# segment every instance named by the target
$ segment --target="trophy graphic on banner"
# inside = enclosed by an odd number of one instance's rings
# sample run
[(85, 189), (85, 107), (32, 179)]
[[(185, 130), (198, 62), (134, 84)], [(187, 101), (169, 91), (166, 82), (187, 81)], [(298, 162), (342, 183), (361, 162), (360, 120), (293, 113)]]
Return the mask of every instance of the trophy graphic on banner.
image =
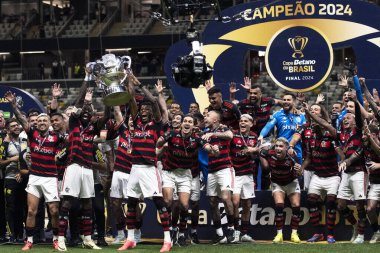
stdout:
[(308, 44), (308, 39), (307, 37), (296, 36), (296, 37), (287, 39), (290, 46), (294, 51), (294, 52), (292, 55), (293, 58), (303, 58), (304, 56), (303, 52), (302, 51), (306, 46), (307, 42)]
[(87, 69), (90, 69), (91, 75), (95, 77), (95, 81), (100, 89), (103, 90), (103, 103), (108, 106), (113, 106), (126, 104), (130, 100), (131, 96), (127, 89), (123, 83), (126, 80), (127, 74), (125, 71), (126, 69), (130, 69), (131, 65), (131, 58), (127, 56), (118, 57), (113, 54), (106, 54), (100, 59), (95, 62), (91, 62), (87, 64)]

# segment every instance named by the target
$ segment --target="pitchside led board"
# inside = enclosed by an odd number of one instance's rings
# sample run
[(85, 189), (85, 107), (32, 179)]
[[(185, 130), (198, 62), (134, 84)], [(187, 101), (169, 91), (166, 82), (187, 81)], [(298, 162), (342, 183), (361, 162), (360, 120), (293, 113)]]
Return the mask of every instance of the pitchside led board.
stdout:
[[(206, 59), (214, 68), (213, 83), (222, 89), (225, 99), (228, 95), (230, 82), (242, 83), (244, 75), (244, 58), (248, 50), (265, 51), (265, 62), (268, 73), (279, 88), (296, 92), (303, 92), (312, 90), (323, 84), (328, 77), (334, 64), (333, 50), (352, 46), (356, 57), (359, 75), (366, 78), (369, 87), (380, 87), (380, 7), (364, 1), (352, 0), (310, 0), (296, 1), (292, 0), (278, 1), (269, 1), (265, 0), (238, 5), (227, 9), (222, 12), (223, 17), (241, 16), (241, 19), (228, 22), (209, 22), (202, 35), (203, 49)], [(189, 89), (178, 86), (172, 77), (170, 65), (176, 61), (177, 56), (190, 54), (191, 49), (184, 40), (171, 46), (167, 53), (165, 61), (165, 69), (169, 83), (177, 100), (182, 103), (183, 108), (187, 108), (191, 101), (196, 100), (202, 108), (208, 105), (207, 93), (203, 86), (197, 89)], [(236, 97), (241, 98), (246, 95), (241, 91)]]

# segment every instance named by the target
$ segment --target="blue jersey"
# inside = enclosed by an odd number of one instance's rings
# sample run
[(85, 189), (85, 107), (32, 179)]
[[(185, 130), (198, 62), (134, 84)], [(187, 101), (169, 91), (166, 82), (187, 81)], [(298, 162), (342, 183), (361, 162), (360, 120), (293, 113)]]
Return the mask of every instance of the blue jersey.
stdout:
[[(298, 127), (305, 125), (306, 121), (304, 114), (297, 115), (292, 113), (285, 113), (283, 109), (281, 109), (274, 114), (272, 118), (265, 126), (260, 133), (260, 137), (261, 136), (265, 138), (275, 125), (277, 129), (277, 138), (282, 137), (286, 138), (290, 142), (292, 138)], [(294, 148), (297, 153), (298, 162), (301, 163), (302, 161), (302, 152), (301, 141), (299, 141)]]

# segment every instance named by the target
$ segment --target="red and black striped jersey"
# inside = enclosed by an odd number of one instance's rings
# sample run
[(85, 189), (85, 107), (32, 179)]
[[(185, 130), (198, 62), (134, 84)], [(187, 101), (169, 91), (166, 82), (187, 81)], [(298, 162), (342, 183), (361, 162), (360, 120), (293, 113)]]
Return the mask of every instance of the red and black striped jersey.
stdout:
[(295, 179), (296, 179), (296, 174), (292, 168), (293, 168), (294, 164), (293, 160), (291, 159), (287, 156), (283, 160), (279, 160), (276, 156), (276, 154), (275, 150), (271, 149), (272, 150), (263, 150), (260, 152), (260, 156), (264, 158), (268, 161), (270, 172), (271, 177), (271, 181), (276, 184), (284, 186), (290, 183)]
[(317, 137), (314, 132), (307, 145), (305, 153), (310, 157), (313, 170), (317, 176), (322, 177), (328, 177), (340, 175), (339, 174), (337, 159), (337, 155), (336, 148), (338, 148), (337, 144), (333, 137), (326, 131), (325, 131), (321, 137)]
[(346, 129), (345, 133), (341, 136), (341, 141), (343, 144), (342, 148), (346, 159), (348, 158), (355, 153), (359, 156), (359, 159), (356, 159), (350, 166), (349, 165), (345, 171), (345, 172), (349, 173), (353, 172), (364, 171), (366, 172), (364, 156), (363, 151), (362, 135), (360, 131), (356, 128), (352, 128), (354, 129)]
[(123, 124), (121, 124), (118, 130), (119, 134), (119, 138), (118, 147), (115, 153), (114, 171), (118, 171), (123, 172), (129, 174), (132, 166), (132, 138), (131, 134), (125, 124), (124, 122)]
[(147, 165), (155, 165), (157, 160), (155, 152), (156, 144), (159, 137), (163, 134), (162, 129), (162, 123), (160, 122), (157, 123), (153, 121), (147, 122), (149, 123), (144, 124), (138, 119), (134, 121), (134, 132), (132, 140), (132, 164)]
[[(209, 144), (213, 146), (213, 145), (217, 145), (219, 148), (219, 155), (215, 155), (210, 153), (208, 155), (208, 169), (209, 173), (212, 173), (223, 169), (232, 167), (231, 159), (230, 154), (230, 140), (224, 140), (214, 136), (210, 138)], [(222, 133), (230, 130), (226, 127), (221, 127), (220, 125), (219, 127), (210, 132), (218, 133)]]
[[(371, 162), (380, 163), (380, 156), (375, 153), (369, 146), (365, 146), (364, 149), (365, 162)], [(368, 170), (369, 174), (369, 180), (371, 184), (380, 184), (380, 169), (375, 169), (377, 170)]]
[(257, 143), (257, 134), (251, 131), (246, 137), (242, 135), (239, 130), (233, 130), (233, 138), (231, 142), (230, 152), (232, 164), (234, 168), (236, 177), (237, 176), (254, 174), (257, 169), (257, 164), (253, 158), (249, 155), (243, 154), (242, 151), (248, 147), (255, 147)]
[(275, 100), (273, 98), (267, 97), (263, 97), (262, 96), (260, 105), (256, 105), (256, 104), (251, 102), (249, 99), (245, 99), (240, 102), (239, 101), (238, 107), (241, 113), (244, 114), (249, 114), (254, 120), (254, 124), (251, 130), (257, 134), (258, 135), (259, 135), (262, 129), (270, 119), (270, 113), (272, 108), (275, 104)]
[[(59, 181), (63, 180), (64, 173), (67, 166), (66, 163), (66, 161), (62, 162), (57, 162), (56, 160), (56, 164), (58, 173), (58, 179)], [(65, 142), (61, 142), (58, 147), (57, 149), (57, 153), (56, 154), (61, 152), (66, 149), (66, 144)], [(66, 138), (68, 135), (66, 132), (63, 136)]]
[(198, 149), (202, 147), (206, 144), (198, 135), (193, 134), (187, 138), (183, 137), (180, 131), (176, 130), (172, 130), (166, 132), (163, 136), (164, 140), (169, 144), (166, 151), (166, 156), (163, 162), (163, 169), (168, 171), (174, 170), (178, 168), (187, 169), (191, 169), (197, 165), (198, 153)]
[(31, 154), (31, 163), (30, 174), (38, 176), (47, 177), (57, 177), (58, 173), (56, 164), (55, 159), (56, 152), (58, 151), (58, 147), (60, 143), (64, 141), (64, 137), (59, 135), (53, 131), (48, 131), (45, 136), (41, 136), (41, 132), (31, 126), (29, 131), (27, 132), (28, 136)]
[(239, 128), (240, 112), (237, 106), (231, 102), (229, 101), (223, 101), (221, 106), (219, 109), (215, 109), (210, 106), (208, 107), (208, 111), (216, 111), (220, 113), (222, 118), (220, 123), (224, 125), (228, 126), (233, 129), (237, 129)]
[(100, 129), (98, 128), (96, 123), (90, 122), (87, 126), (83, 126), (79, 118), (71, 116), (69, 120), (69, 127), (70, 131), (69, 138), (69, 144), (68, 153), (69, 151), (68, 165), (76, 163), (87, 168), (91, 169), (93, 160), (93, 141), (95, 136), (100, 134)]

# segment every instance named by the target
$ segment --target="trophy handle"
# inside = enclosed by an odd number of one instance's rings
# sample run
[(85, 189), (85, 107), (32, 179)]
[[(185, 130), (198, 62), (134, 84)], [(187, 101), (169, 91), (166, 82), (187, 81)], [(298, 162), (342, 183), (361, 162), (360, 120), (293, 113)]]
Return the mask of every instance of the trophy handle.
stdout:
[(127, 68), (129, 69), (131, 66), (132, 61), (130, 56), (123, 56), (120, 58), (122, 62), (124, 65), (124, 69), (128, 69)]

